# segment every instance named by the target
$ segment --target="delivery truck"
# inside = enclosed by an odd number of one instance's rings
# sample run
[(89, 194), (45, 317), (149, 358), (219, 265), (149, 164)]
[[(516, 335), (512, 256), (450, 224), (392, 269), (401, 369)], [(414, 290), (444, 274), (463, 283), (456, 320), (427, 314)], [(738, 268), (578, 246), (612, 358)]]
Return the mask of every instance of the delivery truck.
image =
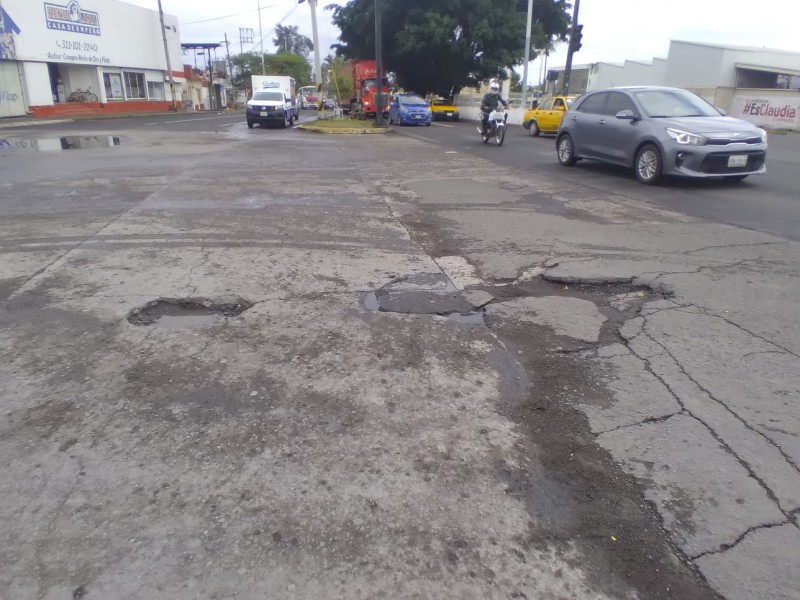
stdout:
[(299, 109), (297, 105), (296, 88), (296, 83), (294, 78), (287, 76), (267, 75), (263, 76), (252, 75), (252, 95), (246, 106), (246, 119), (248, 127), (252, 129), (255, 124), (276, 124), (284, 128), (291, 126), (299, 117)]

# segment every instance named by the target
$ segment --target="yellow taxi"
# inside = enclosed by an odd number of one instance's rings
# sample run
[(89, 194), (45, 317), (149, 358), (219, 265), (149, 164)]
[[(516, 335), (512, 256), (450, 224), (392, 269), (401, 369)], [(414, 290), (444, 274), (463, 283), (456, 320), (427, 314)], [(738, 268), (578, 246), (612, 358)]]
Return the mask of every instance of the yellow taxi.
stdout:
[(443, 98), (434, 98), (430, 100), (430, 107), (432, 114), (434, 120), (446, 120), (459, 121), (459, 110), (451, 101)]
[(537, 136), (541, 133), (556, 133), (560, 127), (562, 119), (576, 98), (576, 96), (555, 96), (544, 100), (535, 108), (525, 112), (523, 119), (523, 127), (529, 130), (531, 136)]

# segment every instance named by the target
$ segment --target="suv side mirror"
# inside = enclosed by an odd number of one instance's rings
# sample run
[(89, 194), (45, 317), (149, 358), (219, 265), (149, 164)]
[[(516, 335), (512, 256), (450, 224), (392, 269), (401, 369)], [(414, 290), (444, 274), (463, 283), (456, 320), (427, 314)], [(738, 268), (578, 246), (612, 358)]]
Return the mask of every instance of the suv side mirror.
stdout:
[(637, 118), (633, 111), (629, 109), (625, 109), (618, 112), (615, 116), (617, 119), (634, 121), (638, 119)]

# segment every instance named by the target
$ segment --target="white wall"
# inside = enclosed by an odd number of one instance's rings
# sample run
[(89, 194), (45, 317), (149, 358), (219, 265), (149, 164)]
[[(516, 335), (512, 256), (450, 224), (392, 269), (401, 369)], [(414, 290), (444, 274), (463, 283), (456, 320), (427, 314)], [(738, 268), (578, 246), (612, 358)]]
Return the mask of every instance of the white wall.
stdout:
[[(98, 23), (96, 27), (83, 27), (84, 31), (65, 31), (49, 27), (47, 13), (42, 2), (30, 0), (2, 0), (3, 8), (20, 28), (20, 33), (14, 35), (16, 58), (23, 61), (73, 63), (97, 66), (114, 66), (147, 69), (166, 70), (166, 61), (158, 12), (129, 4), (118, 0), (97, 0), (81, 3), (81, 10), (90, 11)], [(180, 71), (183, 63), (177, 18), (165, 14), (165, 25), (173, 70)], [(67, 23), (56, 22), (58, 26), (71, 27), (75, 25)]]
[(53, 104), (52, 90), (50, 84), (48, 68), (46, 63), (34, 62), (24, 62), (23, 66), (25, 85), (27, 92), (28, 101), (30, 106), (48, 106)]
[(727, 78), (723, 74), (723, 65), (725, 57), (725, 49), (681, 41), (671, 41), (664, 85), (676, 87), (713, 87), (724, 85)]
[(736, 71), (735, 67), (736, 63), (743, 64), (761, 66), (772, 68), (785, 68), (790, 71), (800, 70), (800, 53), (778, 52), (765, 49), (730, 49), (725, 52), (723, 63), (724, 80), (720, 85), (732, 87), (736, 85)]

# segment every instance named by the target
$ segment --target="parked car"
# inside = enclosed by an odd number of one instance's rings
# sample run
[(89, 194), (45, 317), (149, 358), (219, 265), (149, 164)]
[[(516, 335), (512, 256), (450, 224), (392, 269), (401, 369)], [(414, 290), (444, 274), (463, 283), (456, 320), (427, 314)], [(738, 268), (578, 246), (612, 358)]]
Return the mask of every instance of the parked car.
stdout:
[(433, 120), (446, 120), (458, 121), (460, 116), (458, 108), (454, 105), (452, 101), (444, 98), (434, 98), (429, 102)]
[(416, 125), (423, 124), (430, 127), (432, 120), (432, 112), (426, 100), (417, 94), (405, 93), (401, 93), (396, 95), (391, 101), (389, 109), (389, 123), (401, 125)]
[(523, 120), (523, 127), (529, 130), (531, 136), (538, 136), (542, 133), (556, 133), (560, 127), (563, 117), (572, 105), (576, 97), (574, 96), (557, 96), (543, 100), (540, 104), (524, 113)]
[(732, 180), (741, 180), (752, 174), (764, 173), (766, 169), (767, 132), (745, 121), (729, 117), (703, 99), (688, 91), (674, 88), (642, 86), (593, 91), (582, 96), (570, 110), (563, 121), (556, 140), (557, 158), (562, 165), (571, 166), (581, 159), (590, 159), (632, 167), (638, 180), (646, 184), (654, 184), (664, 175), (679, 175), (691, 177), (722, 177)]

